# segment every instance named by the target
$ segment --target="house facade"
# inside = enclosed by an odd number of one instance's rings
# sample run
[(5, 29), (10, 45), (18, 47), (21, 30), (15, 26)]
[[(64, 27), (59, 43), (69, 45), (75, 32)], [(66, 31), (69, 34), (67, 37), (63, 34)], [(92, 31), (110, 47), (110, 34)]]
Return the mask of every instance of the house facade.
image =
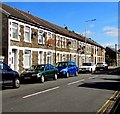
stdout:
[(120, 52), (113, 48), (107, 47), (106, 46), (106, 50), (105, 57), (106, 55), (105, 59), (106, 58), (105, 62), (106, 61), (108, 65), (113, 66), (120, 66)]
[(66, 61), (70, 60), (71, 61), (75, 61), (76, 63), (79, 67), (81, 66), (83, 62), (94, 62), (96, 63), (105, 61), (105, 49), (100, 45), (92, 40), (85, 37), (81, 35), (67, 29), (68, 28), (63, 28), (51, 23), (39, 18), (34, 16), (30, 14), (3, 4), (2, 3), (0, 10), (0, 12), (2, 16), (2, 44), (1, 42), (2, 55), (0, 56), (4, 56), (4, 61), (10, 65), (12, 69), (13, 69), (20, 72), (28, 68), (32, 65), (37, 64), (42, 64), (49, 63), (54, 65), (58, 62), (62, 61)]

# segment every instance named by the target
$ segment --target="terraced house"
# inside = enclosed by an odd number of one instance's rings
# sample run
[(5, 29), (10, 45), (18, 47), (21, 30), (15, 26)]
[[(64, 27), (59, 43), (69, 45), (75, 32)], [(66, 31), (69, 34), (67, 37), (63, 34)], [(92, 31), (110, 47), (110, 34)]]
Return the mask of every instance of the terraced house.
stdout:
[(13, 69), (20, 72), (34, 64), (50, 63), (55, 65), (56, 62), (61, 61), (66, 61), (68, 60), (75, 61), (78, 66), (79, 66), (84, 62), (91, 62), (91, 61), (96, 63), (105, 61), (105, 49), (100, 45), (92, 40), (74, 32), (75, 31), (69, 31), (67, 27), (63, 28), (39, 18), (30, 14), (4, 4), (1, 4), (0, 11), (2, 18), (2, 55), (0, 55), (4, 57), (4, 61), (10, 65)]

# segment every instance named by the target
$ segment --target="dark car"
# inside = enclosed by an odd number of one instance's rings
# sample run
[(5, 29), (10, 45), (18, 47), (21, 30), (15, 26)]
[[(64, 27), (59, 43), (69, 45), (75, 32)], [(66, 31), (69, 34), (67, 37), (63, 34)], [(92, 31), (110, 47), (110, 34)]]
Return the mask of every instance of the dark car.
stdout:
[(19, 88), (20, 86), (19, 73), (13, 70), (5, 63), (0, 61), (0, 82), (1, 86), (4, 86), (2, 87), (7, 86), (13, 86), (15, 88)]
[(63, 62), (58, 62), (56, 65), (56, 66), (59, 71), (59, 76), (62, 77), (60, 76), (66, 77), (73, 76), (71, 75), (77, 76), (78, 74), (78, 67), (75, 62), (70, 61), (67, 61)]
[(33, 65), (28, 69), (25, 71), (21, 73), (20, 77), (21, 81), (29, 80), (34, 81), (39, 81), (43, 83), (47, 78), (54, 78), (52, 79), (57, 80), (57, 77), (58, 69), (54, 66), (50, 64), (41, 64), (39, 65)]

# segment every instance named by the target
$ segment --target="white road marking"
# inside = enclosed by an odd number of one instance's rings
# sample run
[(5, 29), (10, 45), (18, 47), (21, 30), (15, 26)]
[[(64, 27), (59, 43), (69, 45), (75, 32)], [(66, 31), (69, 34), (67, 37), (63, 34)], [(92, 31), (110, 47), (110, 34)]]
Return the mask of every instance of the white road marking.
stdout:
[(73, 82), (66, 84), (69, 85), (76, 84), (77, 83), (85, 80), (86, 79), (81, 79), (83, 80), (80, 80)]
[(35, 93), (22, 97), (23, 99), (37, 95), (43, 93), (54, 90), (59, 88), (59, 86), (56, 87), (42, 91)]
[(88, 78), (91, 79), (98, 77), (99, 76), (93, 76), (91, 77)]
[(92, 79), (96, 77), (94, 77), (89, 77), (89, 79)]

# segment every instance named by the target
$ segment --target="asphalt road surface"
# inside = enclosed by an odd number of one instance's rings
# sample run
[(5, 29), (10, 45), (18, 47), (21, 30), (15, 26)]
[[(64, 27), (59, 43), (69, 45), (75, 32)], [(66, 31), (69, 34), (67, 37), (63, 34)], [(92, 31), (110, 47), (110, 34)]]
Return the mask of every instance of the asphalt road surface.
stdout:
[(61, 78), (55, 81), (53, 80), (47, 81), (44, 83), (29, 83), (21, 84), (21, 87), (17, 89), (7, 88), (5, 88), (2, 92), (2, 112), (95, 112), (95, 113), (99, 111), (110, 98), (118, 89), (120, 85), (120, 76), (116, 75), (95, 74), (79, 74), (79, 76), (75, 77), (65, 78)]

